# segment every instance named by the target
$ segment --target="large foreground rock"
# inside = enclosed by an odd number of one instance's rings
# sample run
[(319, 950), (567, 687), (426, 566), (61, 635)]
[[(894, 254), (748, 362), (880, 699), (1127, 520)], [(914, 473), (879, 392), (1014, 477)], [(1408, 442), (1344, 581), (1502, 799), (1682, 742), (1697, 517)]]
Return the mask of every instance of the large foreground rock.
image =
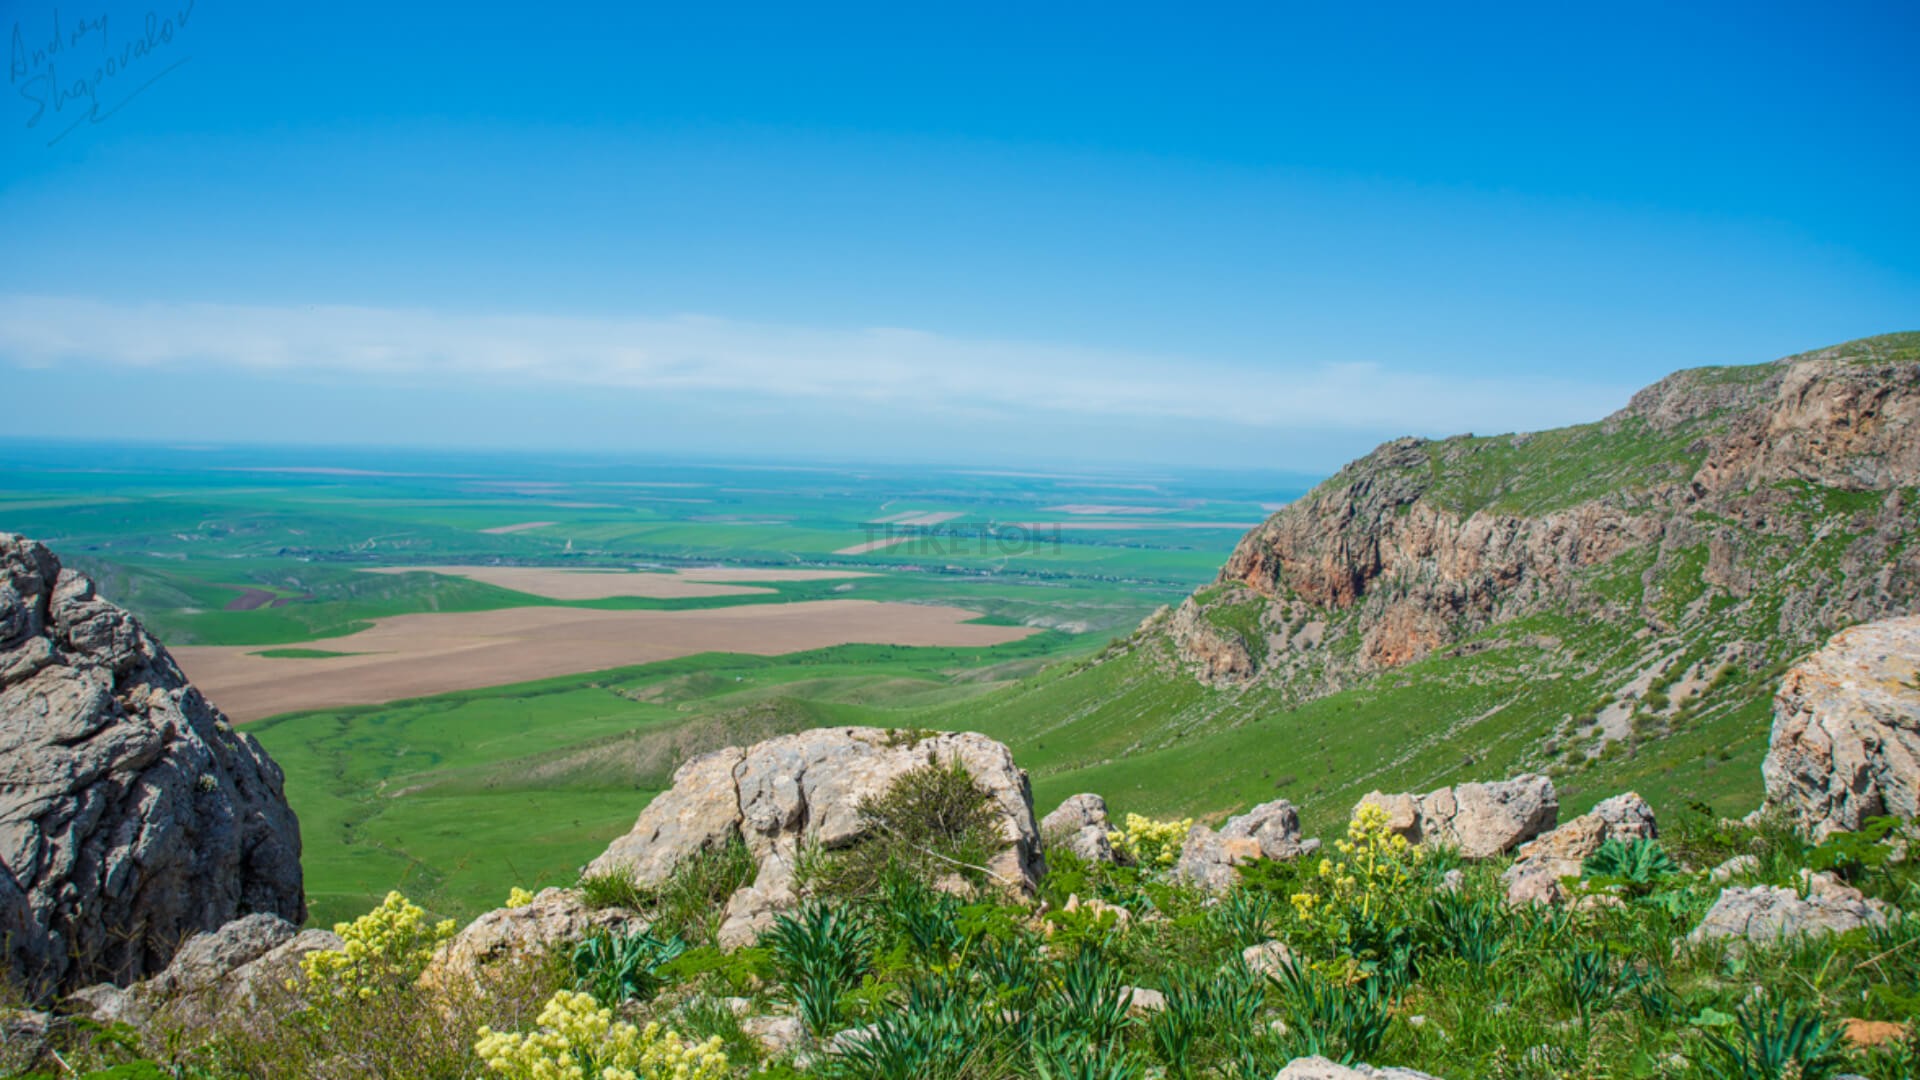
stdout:
[(1369, 793), (1360, 802), (1378, 804), (1387, 811), (1390, 827), (1413, 843), (1455, 845), (1464, 858), (1481, 859), (1496, 857), (1556, 826), (1559, 800), (1551, 781), (1544, 776), (1529, 774), (1493, 783), (1467, 783), (1422, 795)]
[(1890, 814), (1911, 820), (1920, 814), (1920, 616), (1906, 616), (1858, 626), (1836, 633), (1827, 645), (1789, 670), (1776, 695), (1770, 745), (1763, 767), (1768, 802), (1785, 809), (1804, 830), (1820, 839), (1834, 830), (1856, 830), (1870, 817)]
[(1067, 850), (1087, 862), (1110, 863), (1116, 860), (1109, 836), (1112, 829), (1105, 800), (1097, 794), (1085, 793), (1071, 796), (1039, 822), (1040, 834), (1048, 850)]
[(235, 731), (186, 679), (164, 648), (127, 612), (99, 598), (88, 578), (64, 569), (45, 546), (0, 532), (0, 936), (0, 970), (36, 998), (103, 980), (123, 985), (162, 971), (186, 939), (248, 913), (274, 914), (296, 924), (305, 918), (298, 824), (284, 797), (282, 773), (252, 738)]
[(1559, 880), (1581, 875), (1584, 861), (1610, 839), (1626, 842), (1657, 837), (1655, 815), (1650, 805), (1636, 793), (1630, 792), (1605, 800), (1590, 811), (1519, 847), (1514, 862), (1503, 875), (1509, 903), (1553, 903), (1565, 898)]
[(1699, 942), (1721, 939), (1737, 939), (1766, 946), (1788, 939), (1819, 936), (1886, 924), (1883, 906), (1826, 874), (1806, 874), (1806, 897), (1795, 889), (1775, 886), (1731, 887), (1724, 890), (1688, 940)]
[(791, 870), (801, 844), (831, 849), (848, 847), (868, 838), (858, 810), (861, 801), (884, 794), (897, 778), (920, 766), (959, 762), (993, 798), (1006, 845), (985, 868), (1008, 889), (1030, 894), (1041, 872), (1039, 829), (1034, 821), (1028, 780), (1004, 745), (975, 733), (939, 733), (920, 738), (873, 728), (830, 728), (777, 737), (746, 748), (726, 748), (691, 760), (676, 771), (672, 788), (645, 807), (634, 827), (587, 867), (588, 874), (621, 873), (643, 886), (659, 885), (683, 859), (739, 836), (760, 866), (755, 880), (730, 899), (720, 937), (729, 946), (749, 940), (795, 899)]
[(1186, 838), (1176, 868), (1176, 876), (1207, 889), (1223, 890), (1232, 886), (1237, 876), (1234, 868), (1256, 859), (1292, 859), (1319, 851), (1319, 839), (1302, 839), (1298, 812), (1288, 800), (1281, 799), (1257, 806), (1243, 814), (1228, 819), (1217, 833), (1203, 825), (1193, 825)]

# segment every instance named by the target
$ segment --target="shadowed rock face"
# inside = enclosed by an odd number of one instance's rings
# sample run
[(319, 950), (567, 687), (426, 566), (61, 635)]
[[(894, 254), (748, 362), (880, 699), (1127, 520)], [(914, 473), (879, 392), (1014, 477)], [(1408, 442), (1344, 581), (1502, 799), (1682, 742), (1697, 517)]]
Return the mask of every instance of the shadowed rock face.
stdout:
[(250, 913), (274, 914), (297, 924), (305, 918), (297, 820), (284, 798), (282, 773), (252, 738), (237, 732), (187, 681), (164, 648), (127, 612), (96, 596), (91, 581), (62, 567), (44, 545), (0, 532), (0, 946), (7, 974), (37, 997), (102, 981), (124, 984), (162, 971), (185, 939)]
[[(1625, 409), (1594, 425), (1532, 435), (1388, 442), (1245, 535), (1213, 585), (1148, 623), (1168, 635), (1189, 673), (1209, 685), (1288, 684), (1314, 695), (1339, 689), (1361, 675), (1421, 660), (1482, 629), (1550, 608), (1606, 618), (1649, 614), (1617, 611), (1586, 586), (1587, 572), (1633, 552), (1652, 553), (1652, 581), (1705, 548), (1707, 581), (1738, 605), (1778, 591), (1766, 567), (1807, 542), (1810, 525), (1790, 490), (1796, 483), (1839, 492), (1891, 492), (1848, 529), (1854, 538), (1831, 577), (1800, 583), (1771, 632), (1782, 638), (1815, 642), (1838, 625), (1907, 613), (1920, 605), (1920, 551), (1900, 542), (1915, 525), (1915, 510), (1900, 492), (1920, 482), (1920, 365), (1912, 362), (1915, 335), (1891, 335), (1749, 368), (1683, 371), (1639, 392)], [(1256, 606), (1264, 648), (1250, 650), (1204, 617), (1210, 608)], [(1688, 613), (1659, 632), (1687, 633), (1689, 620), (1729, 617), (1723, 609)], [(1358, 642), (1357, 648), (1327, 649), (1333, 640)]]
[(1763, 763), (1768, 802), (1786, 809), (1804, 830), (1820, 839), (1834, 830), (1856, 830), (1870, 817), (1889, 815), (1910, 819), (1920, 816), (1920, 617), (1903, 617), (1851, 628), (1835, 635), (1828, 644), (1789, 670), (1777, 693), (1769, 751)]

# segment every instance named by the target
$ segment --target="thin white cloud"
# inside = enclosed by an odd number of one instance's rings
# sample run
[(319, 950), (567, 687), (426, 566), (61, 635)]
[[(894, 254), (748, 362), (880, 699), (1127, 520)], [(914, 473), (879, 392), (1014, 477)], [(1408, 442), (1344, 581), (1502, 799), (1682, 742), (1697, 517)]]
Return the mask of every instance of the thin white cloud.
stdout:
[(78, 297), (0, 296), (0, 358), (23, 367), (99, 363), (199, 371), (223, 369), (265, 377), (283, 374), (429, 378), (452, 383), (511, 381), (674, 395), (735, 395), (779, 399), (822, 399), (946, 417), (1039, 414), (1238, 425), (1256, 429), (1447, 432), (1529, 429), (1594, 418), (1625, 400), (1626, 389), (1547, 377), (1517, 379), (1402, 373), (1371, 364), (1200, 364), (1182, 358), (1049, 344), (958, 338), (899, 328), (830, 329), (745, 323), (703, 316), (611, 318), (467, 313), (343, 306), (267, 306), (202, 303), (114, 303)]

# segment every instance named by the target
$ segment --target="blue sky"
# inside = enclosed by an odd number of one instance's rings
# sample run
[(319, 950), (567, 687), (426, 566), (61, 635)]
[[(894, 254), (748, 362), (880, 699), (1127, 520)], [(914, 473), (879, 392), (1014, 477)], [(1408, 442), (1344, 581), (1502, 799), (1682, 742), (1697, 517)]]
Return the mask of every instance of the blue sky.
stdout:
[(1536, 428), (1602, 416), (1643, 384), (1681, 366), (1762, 360), (1867, 334), (1920, 327), (1920, 9), (1911, 4), (1511, 6), (1104, 6), (841, 7), (355, 5), (281, 14), (225, 1), (57, 7), (63, 48), (47, 54), (56, 7), (9, 3), (10, 82), (0, 133), (0, 384), (32, 408), (0, 408), (0, 435), (712, 452), (913, 461), (1137, 461), (1329, 469), (1389, 436)]

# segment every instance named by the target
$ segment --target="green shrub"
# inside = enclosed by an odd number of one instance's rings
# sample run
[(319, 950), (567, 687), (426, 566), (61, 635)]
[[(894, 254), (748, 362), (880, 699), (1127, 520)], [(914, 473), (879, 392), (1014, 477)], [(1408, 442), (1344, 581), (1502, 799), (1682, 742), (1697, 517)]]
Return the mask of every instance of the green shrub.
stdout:
[(1189, 967), (1176, 969), (1163, 984), (1165, 1008), (1151, 1017), (1147, 1025), (1148, 1040), (1171, 1078), (1181, 1080), (1198, 1075), (1202, 1066), (1223, 1059), (1232, 1045), (1232, 1034), (1254, 1029), (1265, 995), (1250, 975), (1204, 971)]
[(1211, 918), (1221, 936), (1232, 945), (1241, 948), (1261, 943), (1271, 938), (1276, 910), (1271, 894), (1263, 890), (1237, 888), (1228, 893), (1211, 911)]
[(1086, 949), (1077, 952), (1056, 968), (1053, 979), (1053, 992), (1042, 997), (1038, 1004), (1039, 1026), (1051, 1036), (1078, 1035), (1097, 1045), (1117, 1041), (1135, 1024), (1130, 1012), (1130, 994), (1118, 969), (1112, 966), (1100, 950)]
[(810, 1032), (819, 1037), (831, 1033), (839, 1020), (841, 999), (859, 984), (862, 977), (871, 969), (874, 936), (870, 926), (843, 907), (810, 902), (795, 912), (779, 916), (763, 940), (788, 997)]
[(597, 910), (620, 908), (637, 911), (644, 910), (648, 904), (649, 897), (628, 875), (617, 872), (590, 875), (582, 878), (579, 887), (583, 900), (588, 907)]
[(1737, 1026), (1731, 1039), (1710, 1031), (1704, 1036), (1714, 1055), (1703, 1063), (1708, 1075), (1718, 1080), (1821, 1080), (1837, 1074), (1844, 1060), (1838, 1049), (1838, 1034), (1828, 1030), (1820, 1017), (1803, 1005), (1783, 1000), (1769, 1007), (1758, 1003), (1741, 1006), (1736, 1012)]
[(655, 892), (651, 905), (657, 926), (694, 944), (712, 944), (723, 920), (725, 903), (739, 889), (751, 883), (757, 872), (757, 864), (737, 832), (723, 845), (703, 849), (681, 861)]
[(1631, 896), (1643, 896), (1650, 893), (1666, 879), (1678, 873), (1680, 868), (1656, 840), (1639, 838), (1626, 843), (1617, 838), (1609, 838), (1592, 854), (1585, 859), (1582, 866), (1583, 875), (1599, 886), (1620, 886)]
[(1499, 902), (1491, 898), (1471, 898), (1459, 892), (1439, 892), (1430, 900), (1423, 926), (1428, 947), (1439, 955), (1456, 957), (1470, 964), (1483, 967), (1492, 964), (1499, 956), (1506, 938), (1507, 921)]
[(1385, 1039), (1390, 1022), (1389, 1003), (1378, 981), (1370, 979), (1357, 985), (1337, 985), (1311, 968), (1285, 962), (1270, 979), (1278, 995), (1289, 1032), (1284, 1041), (1294, 1056), (1322, 1056), (1346, 1064), (1372, 1058)]
[(1114, 1043), (1097, 1043), (1080, 1035), (1066, 1034), (1035, 1042), (1032, 1047), (1031, 1058), (1034, 1074), (1041, 1080), (1139, 1080), (1144, 1071), (1144, 1063), (1124, 1047)]
[(835, 1075), (864, 1080), (988, 1080), (1005, 1074), (997, 1066), (1005, 1047), (1005, 1031), (997, 1028), (990, 1013), (978, 1007), (967, 989), (938, 979), (918, 981), (909, 987), (906, 1002), (882, 1015), (861, 1038), (839, 1052), (831, 1070)]
[(814, 895), (844, 899), (875, 894), (890, 872), (905, 872), (928, 884), (956, 874), (978, 887), (992, 880), (987, 865), (1006, 845), (1000, 829), (1000, 810), (992, 794), (979, 785), (961, 761), (916, 767), (897, 778), (884, 793), (861, 800), (857, 811), (866, 838), (848, 848), (830, 852), (809, 852), (797, 874), (803, 889)]
[(660, 938), (647, 928), (636, 932), (622, 935), (597, 933), (577, 943), (570, 956), (575, 989), (591, 994), (601, 1005), (611, 1008), (627, 1001), (649, 1001), (668, 983), (660, 969), (685, 952), (686, 944), (677, 937)]

